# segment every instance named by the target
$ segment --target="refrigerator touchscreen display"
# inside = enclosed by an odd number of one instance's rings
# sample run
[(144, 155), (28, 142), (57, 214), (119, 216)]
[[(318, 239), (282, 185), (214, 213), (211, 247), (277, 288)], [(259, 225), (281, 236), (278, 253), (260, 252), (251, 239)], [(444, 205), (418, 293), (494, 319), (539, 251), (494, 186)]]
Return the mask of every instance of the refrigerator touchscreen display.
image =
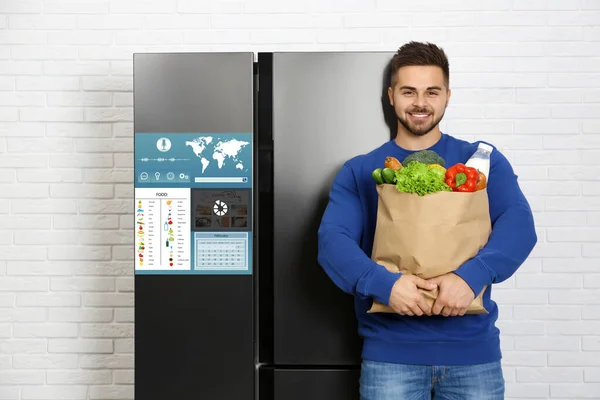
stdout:
[(135, 192), (135, 274), (252, 274), (252, 176), (253, 154), (251, 133), (136, 133), (134, 170)]

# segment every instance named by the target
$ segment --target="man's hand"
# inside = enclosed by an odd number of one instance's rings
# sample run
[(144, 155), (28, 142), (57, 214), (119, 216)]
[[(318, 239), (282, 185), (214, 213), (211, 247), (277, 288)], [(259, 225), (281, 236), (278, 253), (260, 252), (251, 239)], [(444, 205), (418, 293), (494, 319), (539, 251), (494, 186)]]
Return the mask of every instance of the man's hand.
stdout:
[(402, 275), (395, 283), (392, 289), (390, 300), (390, 307), (400, 315), (421, 316), (424, 314), (431, 315), (431, 310), (421, 294), (417, 289), (420, 288), (427, 290), (432, 290), (436, 288), (436, 284), (432, 282), (428, 282), (423, 279), (413, 275)]
[(475, 298), (474, 293), (468, 284), (459, 276), (451, 272), (428, 280), (427, 282), (435, 283), (439, 288), (439, 293), (432, 307), (432, 313), (436, 315), (441, 314), (445, 316), (463, 316)]

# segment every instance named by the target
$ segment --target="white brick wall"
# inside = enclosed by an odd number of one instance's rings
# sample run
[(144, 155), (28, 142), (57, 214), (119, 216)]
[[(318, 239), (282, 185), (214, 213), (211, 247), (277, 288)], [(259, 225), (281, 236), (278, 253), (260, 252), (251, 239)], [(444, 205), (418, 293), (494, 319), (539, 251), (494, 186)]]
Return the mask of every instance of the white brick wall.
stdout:
[(273, 51), (378, 50), (393, 51), (407, 40), (430, 40), (444, 46), (449, 55), (454, 96), (442, 127), (448, 133), (473, 140), (484, 139), (496, 143), (512, 161), (535, 212), (540, 241), (531, 258), (513, 278), (495, 288), (494, 297), (500, 304), (505, 368), (509, 399), (541, 398), (572, 399), (600, 398), (600, 375), (600, 0), (472, 0), (407, 2), (395, 0), (223, 0), (5, 0), (0, 2), (0, 245), (0, 400), (73, 399), (133, 399), (133, 255), (129, 238), (132, 227), (132, 52), (157, 51)]

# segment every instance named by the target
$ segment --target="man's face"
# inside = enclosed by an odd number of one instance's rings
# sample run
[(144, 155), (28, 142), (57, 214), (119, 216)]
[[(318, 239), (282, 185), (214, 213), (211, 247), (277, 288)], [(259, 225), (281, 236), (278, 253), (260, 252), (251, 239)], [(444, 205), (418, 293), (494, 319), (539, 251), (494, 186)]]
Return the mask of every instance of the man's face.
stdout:
[(450, 97), (450, 91), (445, 85), (443, 72), (441, 68), (433, 66), (406, 66), (399, 69), (396, 74), (397, 79), (394, 87), (388, 89), (389, 98), (400, 123), (413, 135), (422, 136), (428, 133), (436, 127), (443, 117)]

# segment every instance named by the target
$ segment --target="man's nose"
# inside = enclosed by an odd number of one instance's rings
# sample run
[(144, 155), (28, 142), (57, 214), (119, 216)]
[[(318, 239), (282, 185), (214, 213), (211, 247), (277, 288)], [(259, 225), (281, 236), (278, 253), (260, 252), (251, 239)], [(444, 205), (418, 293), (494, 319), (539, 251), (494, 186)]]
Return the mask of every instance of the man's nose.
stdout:
[(413, 106), (424, 108), (428, 105), (427, 100), (425, 95), (423, 95), (417, 94), (413, 102)]

